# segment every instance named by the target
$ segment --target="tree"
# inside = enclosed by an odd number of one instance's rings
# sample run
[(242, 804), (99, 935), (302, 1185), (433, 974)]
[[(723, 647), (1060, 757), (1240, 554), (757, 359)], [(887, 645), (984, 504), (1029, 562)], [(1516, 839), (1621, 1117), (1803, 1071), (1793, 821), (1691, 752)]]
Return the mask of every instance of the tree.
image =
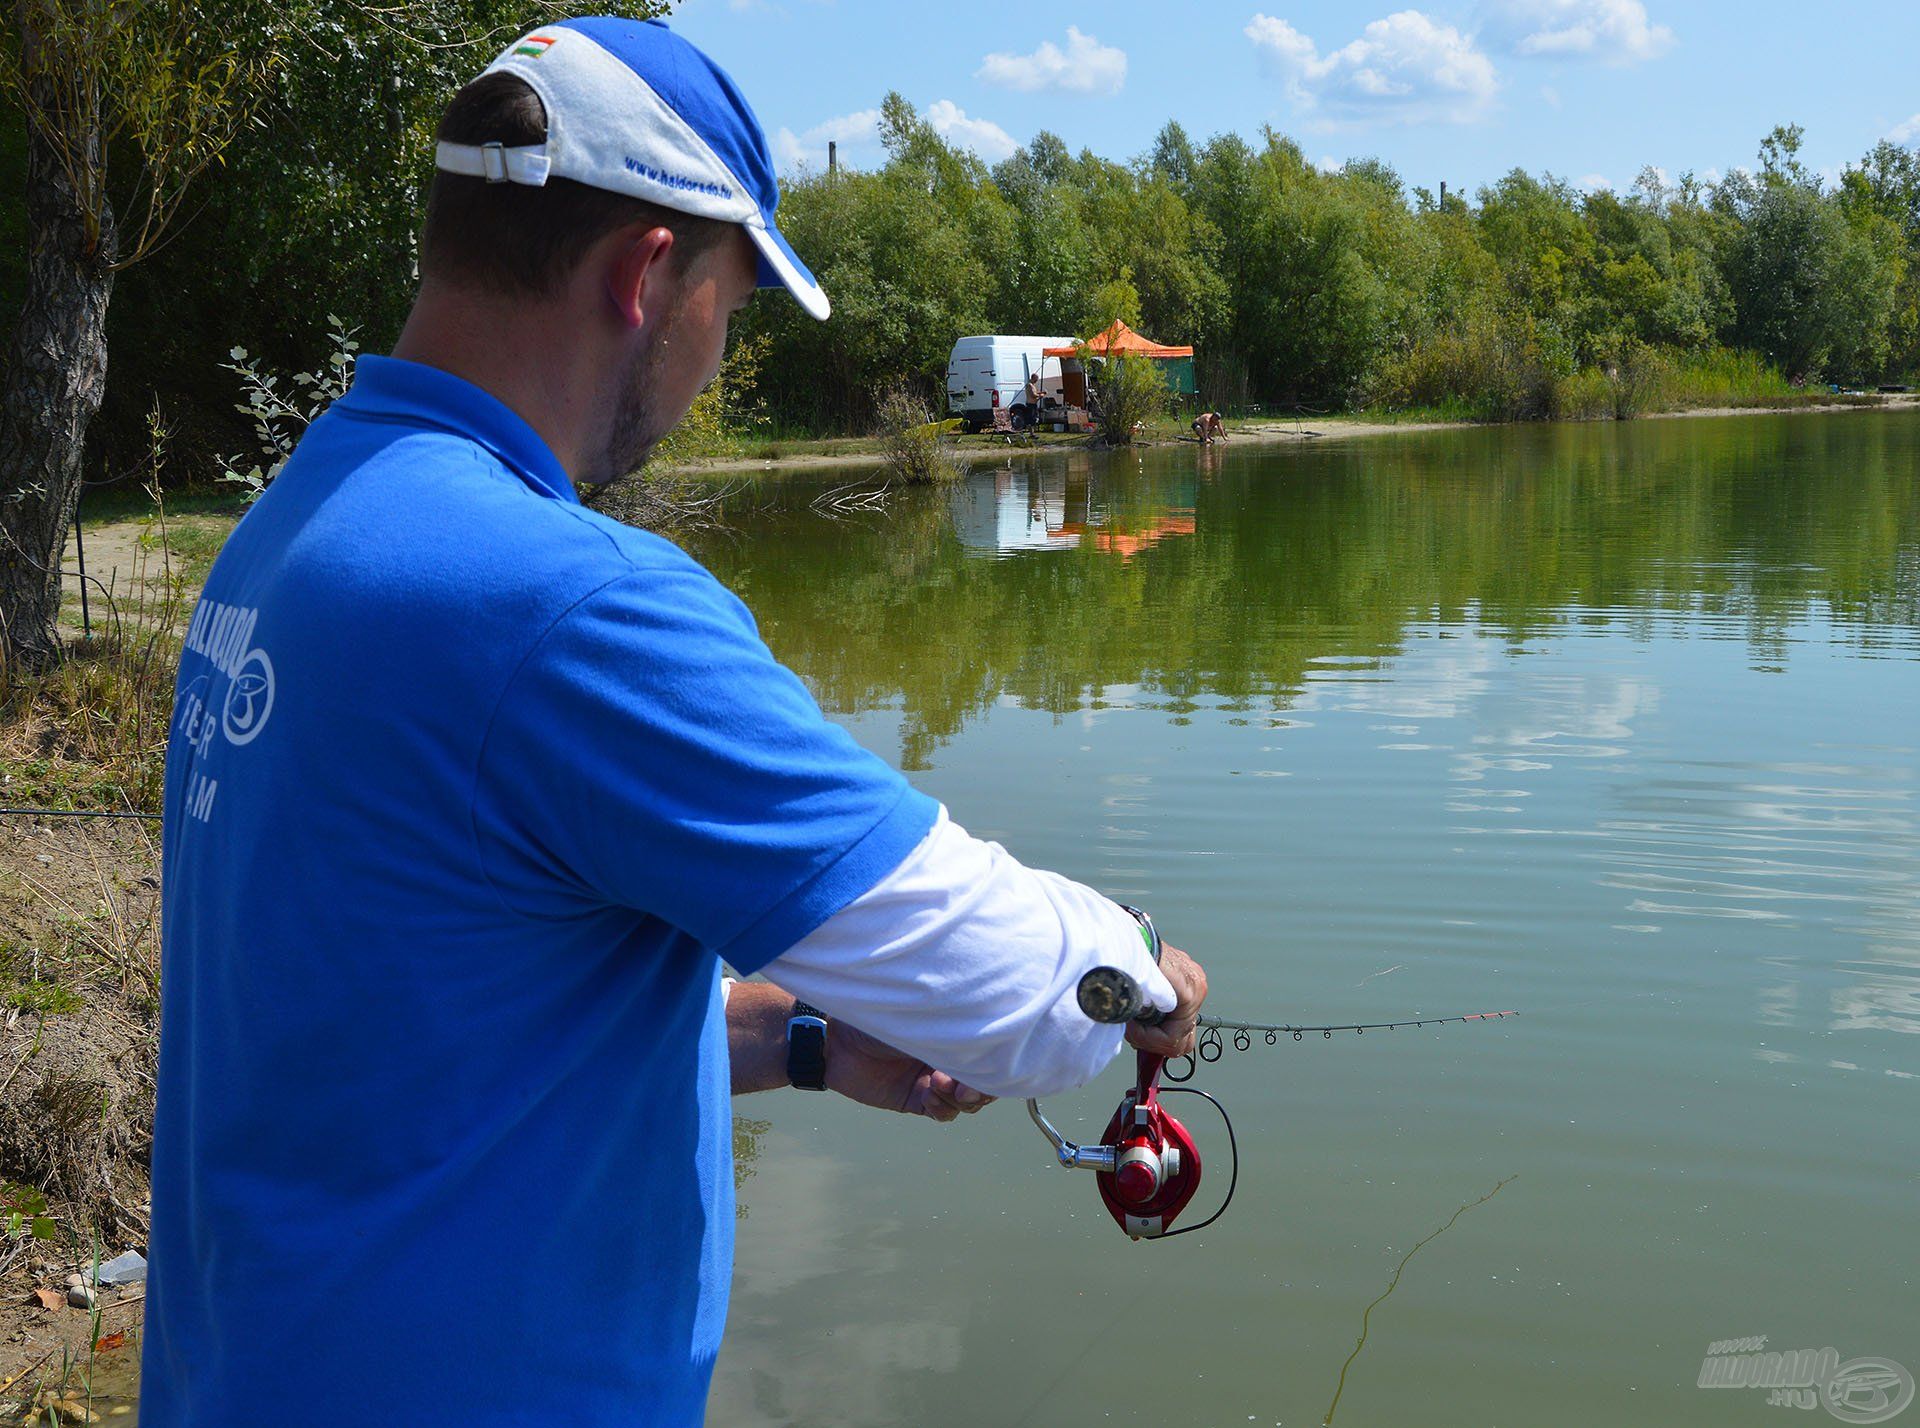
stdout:
[[(107, 360), (105, 324), (116, 273), (148, 255), (164, 240), (193, 181), (223, 154), (257, 98), (262, 71), (242, 62), (234, 46), (219, 44), (222, 17), (182, 0), (16, 0), (17, 30), (0, 51), (0, 94), (20, 108), (26, 127), (26, 281), (0, 390), (0, 620), (7, 659), (35, 669), (58, 661), (62, 554), (80, 488), (84, 437), (104, 394)], [(131, 180), (111, 183), (110, 166), (130, 160)]]
[(1185, 130), (1177, 121), (1169, 120), (1158, 133), (1148, 160), (1149, 169), (1182, 192), (1192, 183), (1197, 160), (1193, 146)]
[(1809, 375), (1835, 365), (1842, 377), (1867, 377), (1886, 364), (1902, 258), (1899, 229), (1893, 220), (1866, 204), (1849, 210), (1845, 188), (1833, 194), (1798, 159), (1800, 131), (1795, 125), (1775, 129), (1761, 145), (1762, 173), (1732, 175), (1716, 189), (1715, 206), (1738, 226), (1726, 247), (1723, 265), (1735, 308), (1735, 341), (1758, 351), (1793, 377)]

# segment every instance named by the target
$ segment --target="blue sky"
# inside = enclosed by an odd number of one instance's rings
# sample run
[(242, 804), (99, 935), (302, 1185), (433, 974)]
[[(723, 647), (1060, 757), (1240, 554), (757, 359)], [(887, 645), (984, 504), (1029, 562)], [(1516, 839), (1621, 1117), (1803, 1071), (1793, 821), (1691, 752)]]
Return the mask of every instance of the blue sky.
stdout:
[(1644, 165), (1711, 176), (1753, 161), (1759, 140), (1777, 122), (1806, 128), (1805, 160), (1833, 176), (1884, 136), (1920, 144), (1920, 4), (1913, 0), (1823, 6), (1705, 0), (1466, 0), (1399, 10), (1383, 4), (1119, 0), (1088, 8), (999, 3), (879, 3), (875, 0), (682, 0), (671, 23), (725, 65), (747, 92), (785, 165), (823, 162), (827, 138), (838, 138), (844, 159), (870, 167), (880, 161), (871, 116), (888, 89), (898, 89), (952, 139), (995, 161), (1041, 128), (1119, 160), (1142, 153), (1166, 118), (1179, 118), (1196, 141), (1228, 129), (1254, 139), (1263, 123), (1294, 136), (1315, 162), (1378, 155), (1412, 184), (1474, 188), (1517, 166), (1625, 189)]

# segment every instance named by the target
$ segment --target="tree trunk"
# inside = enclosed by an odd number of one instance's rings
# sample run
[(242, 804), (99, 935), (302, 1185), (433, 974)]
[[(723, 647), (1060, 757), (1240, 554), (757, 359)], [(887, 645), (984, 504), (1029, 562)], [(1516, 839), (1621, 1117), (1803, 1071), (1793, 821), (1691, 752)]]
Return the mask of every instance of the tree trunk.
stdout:
[(99, 113), (52, 116), (66, 131), (55, 137), (30, 116), (28, 125), (26, 209), (28, 266), (24, 297), (0, 383), (0, 632), (7, 660), (37, 670), (57, 662), (63, 653), (57, 623), (61, 600), (61, 559), (81, 488), (82, 456), (87, 429), (103, 398), (107, 361), (105, 326), (113, 279), (114, 230), (112, 212), (101, 197), (97, 222), (60, 161), (61, 147), (96, 164), (99, 158)]

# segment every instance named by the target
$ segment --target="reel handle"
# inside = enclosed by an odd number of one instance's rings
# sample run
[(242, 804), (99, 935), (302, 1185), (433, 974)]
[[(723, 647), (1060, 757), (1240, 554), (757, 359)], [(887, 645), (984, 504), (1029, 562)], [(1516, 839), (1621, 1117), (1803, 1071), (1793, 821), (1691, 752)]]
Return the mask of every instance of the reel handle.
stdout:
[(1150, 1026), (1160, 1024), (1166, 1014), (1152, 1005), (1145, 992), (1130, 974), (1118, 967), (1100, 966), (1085, 972), (1077, 987), (1077, 998), (1080, 1009), (1092, 1021), (1103, 1024), (1139, 1023)]

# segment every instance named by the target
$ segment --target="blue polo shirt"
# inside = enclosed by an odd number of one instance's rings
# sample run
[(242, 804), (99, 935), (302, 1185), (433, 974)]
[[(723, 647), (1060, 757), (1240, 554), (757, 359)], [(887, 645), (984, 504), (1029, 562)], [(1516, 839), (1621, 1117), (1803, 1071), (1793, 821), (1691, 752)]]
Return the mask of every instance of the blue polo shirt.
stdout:
[(673, 544), (582, 509), (558, 460), (526, 422), (488, 394), (442, 371), (366, 356), (347, 395), (318, 420), (215, 562), (185, 639), (166, 771), (162, 1019), (142, 1420), (150, 1428), (254, 1421), (333, 1427), (363, 1420), (500, 1426), (538, 1422), (698, 1424), (726, 1310), (734, 1221), (729, 1080), (718, 964), (753, 972), (889, 873), (931, 828), (937, 806), (824, 718), (799, 681), (770, 657), (743, 605)]

